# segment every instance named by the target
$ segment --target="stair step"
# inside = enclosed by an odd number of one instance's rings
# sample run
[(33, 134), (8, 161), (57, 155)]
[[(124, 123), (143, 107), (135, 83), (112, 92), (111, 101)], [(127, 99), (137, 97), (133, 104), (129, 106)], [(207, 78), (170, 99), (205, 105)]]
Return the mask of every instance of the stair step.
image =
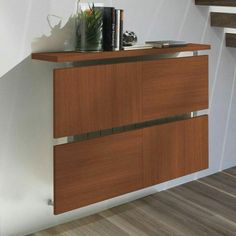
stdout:
[(226, 46), (229, 47), (236, 47), (236, 34), (231, 33), (227, 33), (226, 36)]
[(196, 5), (201, 5), (216, 6), (236, 6), (236, 0), (195, 0)]
[(236, 28), (236, 14), (230, 13), (220, 13), (212, 12), (211, 15), (211, 26), (221, 27), (232, 28)]

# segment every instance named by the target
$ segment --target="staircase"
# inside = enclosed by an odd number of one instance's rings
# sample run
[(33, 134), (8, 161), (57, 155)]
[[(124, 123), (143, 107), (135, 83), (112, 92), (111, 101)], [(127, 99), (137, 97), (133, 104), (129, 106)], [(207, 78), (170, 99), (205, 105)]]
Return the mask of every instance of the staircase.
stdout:
[[(225, 13), (211, 12), (211, 26), (229, 28), (236, 28), (236, 13)], [(225, 6), (236, 7), (236, 0), (195, 0), (196, 5), (215, 6)], [(236, 47), (236, 34), (230, 33), (226, 33), (226, 46), (229, 47)]]

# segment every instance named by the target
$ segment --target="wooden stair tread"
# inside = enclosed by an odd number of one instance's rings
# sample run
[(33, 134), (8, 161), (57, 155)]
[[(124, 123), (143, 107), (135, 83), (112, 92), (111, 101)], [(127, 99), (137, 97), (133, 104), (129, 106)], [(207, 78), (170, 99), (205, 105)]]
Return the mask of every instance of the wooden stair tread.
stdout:
[(211, 26), (221, 27), (232, 28), (236, 28), (236, 14), (232, 13), (225, 13), (211, 12)]
[(226, 36), (226, 46), (229, 47), (236, 47), (236, 34), (231, 33), (227, 33)]
[(236, 6), (236, 1), (234, 0), (195, 0), (196, 5), (201, 5), (216, 6)]

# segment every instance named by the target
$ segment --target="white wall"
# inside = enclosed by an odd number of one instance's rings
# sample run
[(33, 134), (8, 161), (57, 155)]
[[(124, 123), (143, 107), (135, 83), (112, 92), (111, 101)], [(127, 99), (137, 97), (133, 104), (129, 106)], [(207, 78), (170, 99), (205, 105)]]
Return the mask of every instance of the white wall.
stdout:
[[(0, 117), (0, 236), (22, 235), (42, 229), (77, 217), (81, 217), (152, 192), (168, 188), (218, 171), (236, 165), (236, 128), (235, 124), (236, 116), (236, 89), (235, 78), (236, 50), (224, 47), (224, 31), (219, 28), (211, 28), (209, 24), (209, 7), (196, 7), (193, 0), (148, 0), (144, 1), (128, 0), (113, 1), (113, 5), (125, 9), (125, 29), (134, 30), (138, 34), (140, 41), (160, 39), (180, 39), (195, 42), (209, 43), (213, 46), (210, 55), (210, 169), (142, 191), (124, 196), (58, 216), (53, 216), (52, 208), (47, 205), (47, 199), (52, 198), (52, 105), (52, 69), (58, 65), (42, 62), (32, 61), (29, 56), (32, 51), (68, 49), (73, 39), (69, 37), (72, 25), (67, 25), (61, 30), (54, 29), (52, 33), (46, 19), (48, 14), (53, 14), (63, 17), (62, 28), (75, 8), (75, 0), (0, 0), (0, 56), (0, 106), (1, 110)], [(58, 20), (54, 17), (52, 24), (58, 24)], [(103, 1), (109, 5), (112, 1)]]

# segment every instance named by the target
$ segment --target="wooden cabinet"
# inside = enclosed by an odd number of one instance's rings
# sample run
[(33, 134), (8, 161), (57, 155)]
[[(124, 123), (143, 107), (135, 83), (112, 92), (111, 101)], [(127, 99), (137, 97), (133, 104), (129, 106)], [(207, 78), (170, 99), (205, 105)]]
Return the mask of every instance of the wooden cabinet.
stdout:
[[(64, 52), (60, 53), (37, 53), (32, 55), (33, 59), (55, 62), (93, 61), (93, 65), (58, 69), (54, 70), (53, 108), (54, 112), (54, 138), (61, 138), (70, 137), (70, 140), (77, 140), (91, 132), (104, 132), (108, 135), (82, 141), (70, 141), (64, 144), (54, 146), (54, 213), (59, 214), (94, 203), (144, 188), (208, 168), (208, 116), (203, 116), (186, 119), (186, 113), (202, 110), (208, 108), (208, 56), (197, 56), (162, 59), (164, 54), (204, 50), (210, 49), (210, 45), (189, 44), (184, 47), (91, 53)], [(120, 134), (109, 133), (113, 128), (124, 129)], [(173, 116), (183, 115), (181, 119), (173, 120)], [(132, 125), (133, 130), (127, 131), (126, 125)]]

